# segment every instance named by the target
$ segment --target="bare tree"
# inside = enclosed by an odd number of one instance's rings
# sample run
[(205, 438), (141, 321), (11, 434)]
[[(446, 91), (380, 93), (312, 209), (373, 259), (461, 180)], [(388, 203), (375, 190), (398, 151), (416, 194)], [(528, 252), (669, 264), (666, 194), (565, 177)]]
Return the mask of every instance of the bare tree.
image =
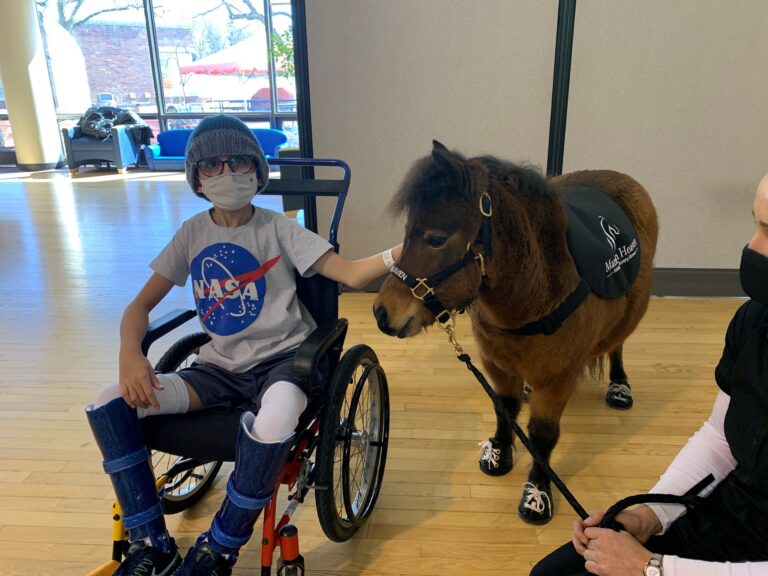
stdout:
[[(265, 14), (255, 6), (253, 0), (221, 0), (220, 3), (210, 9), (199, 14), (200, 15), (208, 14), (222, 7), (226, 9), (230, 20), (254, 20), (265, 24)], [(286, 16), (290, 18), (291, 14), (287, 12), (273, 12), (273, 16)]]
[(140, 0), (124, 0), (108, 8), (103, 8), (99, 9), (93, 8), (87, 9), (93, 4), (86, 0), (37, 0), (38, 13), (41, 15), (47, 11), (51, 2), (55, 2), (58, 22), (63, 28), (70, 32), (92, 19), (105, 13), (118, 12), (123, 12), (131, 10), (143, 10), (143, 2)]

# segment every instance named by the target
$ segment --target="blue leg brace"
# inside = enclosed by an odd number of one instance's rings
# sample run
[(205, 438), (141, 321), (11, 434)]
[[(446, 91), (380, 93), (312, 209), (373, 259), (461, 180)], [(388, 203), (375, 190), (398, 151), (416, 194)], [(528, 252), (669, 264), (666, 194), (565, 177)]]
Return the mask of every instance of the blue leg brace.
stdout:
[(152, 546), (169, 553), (172, 546), (167, 533), (153, 472), (149, 460), (150, 456), (143, 438), (135, 409), (129, 407), (122, 398), (117, 398), (94, 410), (92, 405), (86, 408), (86, 414), (93, 433), (104, 459), (103, 466), (106, 473), (110, 476), (117, 499), (123, 511), (123, 524), (129, 532), (131, 541), (149, 539)]
[(226, 491), (227, 495), (220, 509), (215, 516), (210, 529), (203, 537), (207, 537), (212, 548), (222, 554), (229, 554), (233, 562), (237, 557), (238, 551), (250, 539), (254, 525), (261, 511), (270, 500), (274, 492), (278, 478), (284, 466), (286, 458), (295, 438), (295, 434), (280, 443), (262, 443), (252, 437), (251, 432), (255, 416), (247, 411), (241, 418), (237, 444), (235, 467), (228, 481)]

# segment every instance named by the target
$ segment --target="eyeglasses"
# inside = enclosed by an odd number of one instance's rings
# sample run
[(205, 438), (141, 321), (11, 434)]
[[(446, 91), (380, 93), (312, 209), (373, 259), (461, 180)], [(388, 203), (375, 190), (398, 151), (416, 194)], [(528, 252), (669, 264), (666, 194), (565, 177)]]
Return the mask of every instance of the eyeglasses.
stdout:
[(214, 158), (209, 158), (198, 161), (196, 165), (202, 175), (209, 177), (217, 176), (223, 173), (224, 165), (227, 164), (231, 172), (242, 174), (246, 174), (252, 172), (256, 166), (255, 158), (248, 156), (234, 155), (225, 160)]

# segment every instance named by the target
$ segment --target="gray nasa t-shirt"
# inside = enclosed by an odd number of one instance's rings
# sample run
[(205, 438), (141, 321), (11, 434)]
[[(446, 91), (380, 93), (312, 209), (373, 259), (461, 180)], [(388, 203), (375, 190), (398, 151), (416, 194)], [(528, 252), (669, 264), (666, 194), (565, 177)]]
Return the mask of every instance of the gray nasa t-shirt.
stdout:
[(197, 215), (184, 222), (171, 241), (150, 264), (153, 270), (179, 286), (185, 286), (187, 277), (191, 276), (193, 293), (199, 321), (213, 340), (201, 348), (197, 362), (216, 365), (236, 373), (244, 372), (264, 360), (277, 354), (297, 347), (316, 326), (311, 317), (297, 297), (294, 270), (305, 277), (312, 274), (310, 267), (332, 247), (327, 241), (281, 214), (256, 207), (253, 217), (247, 224), (237, 227), (221, 227), (214, 222), (209, 211)]

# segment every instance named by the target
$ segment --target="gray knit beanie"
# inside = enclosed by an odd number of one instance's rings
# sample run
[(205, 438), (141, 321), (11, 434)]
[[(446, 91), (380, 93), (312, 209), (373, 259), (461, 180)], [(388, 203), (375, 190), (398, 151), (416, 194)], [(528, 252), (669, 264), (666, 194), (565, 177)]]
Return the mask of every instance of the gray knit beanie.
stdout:
[(200, 184), (197, 174), (197, 162), (204, 159), (224, 155), (244, 155), (256, 158), (256, 168), (262, 184), (256, 193), (260, 192), (267, 186), (269, 175), (269, 168), (260, 145), (252, 130), (239, 119), (230, 115), (220, 114), (203, 119), (193, 131), (187, 143), (185, 154), (185, 165), (186, 179), (197, 196), (206, 197), (198, 191)]

